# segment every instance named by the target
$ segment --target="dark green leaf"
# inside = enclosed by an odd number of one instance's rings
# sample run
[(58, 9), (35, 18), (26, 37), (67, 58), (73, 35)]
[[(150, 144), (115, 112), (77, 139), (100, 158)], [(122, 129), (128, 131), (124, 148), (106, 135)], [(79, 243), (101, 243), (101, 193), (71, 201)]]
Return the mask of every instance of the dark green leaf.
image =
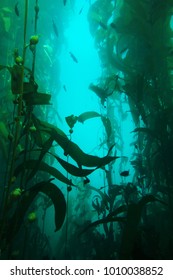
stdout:
[(78, 121), (82, 123), (87, 120), (93, 118), (102, 116), (98, 113), (93, 111), (89, 111), (84, 113), (83, 113), (78, 116)]
[(26, 105), (50, 105), (50, 103), (51, 95), (49, 94), (41, 93), (35, 92), (37, 93), (27, 93), (23, 95), (23, 98), (26, 103)]
[(55, 155), (53, 155), (66, 171), (72, 175), (79, 177), (85, 177), (87, 176), (96, 170), (97, 169), (92, 169), (90, 170), (86, 169), (82, 169), (75, 166), (63, 160), (57, 156)]
[[(39, 166), (38, 167), (37, 171), (41, 171), (49, 173), (51, 175), (62, 182), (68, 185), (72, 185), (74, 186), (72, 182), (68, 179), (61, 173), (55, 168), (50, 166), (46, 163), (44, 162), (40, 162), (39, 165), (37, 160), (27, 160), (24, 166), (24, 164), (19, 165), (15, 170), (14, 175), (17, 177), (19, 173), (24, 172), (24, 168), (27, 169), (33, 169), (34, 166)], [(32, 179), (32, 177), (30, 175), (28, 180)]]
[(70, 156), (76, 161), (80, 168), (83, 165), (89, 167), (95, 167), (99, 168), (105, 165), (110, 163), (110, 162), (115, 160), (120, 157), (118, 157), (106, 156), (102, 158), (95, 156), (89, 155), (85, 153), (80, 149), (78, 145), (68, 139), (68, 138), (63, 131), (56, 127), (50, 124), (41, 121), (34, 116), (33, 117), (33, 121), (35, 126), (37, 121), (37, 126), (39, 126), (39, 130), (41, 131), (45, 131), (50, 134), (55, 141), (63, 148), (65, 156), (69, 155)]
[(78, 146), (78, 145), (69, 140), (68, 142), (68, 146), (66, 146), (65, 153), (65, 155), (69, 155), (76, 161), (80, 168), (83, 165), (89, 167), (95, 167), (99, 168), (110, 163), (110, 162), (115, 160), (120, 157), (118, 157), (106, 156), (102, 158), (84, 153)]
[(71, 129), (73, 128), (77, 121), (78, 117), (77, 117), (73, 115), (66, 117), (65, 119), (68, 125)]
[(51, 199), (54, 206), (55, 212), (55, 227), (56, 225), (55, 231), (59, 230), (62, 226), (65, 218), (66, 212), (66, 202), (64, 196), (59, 188), (54, 184), (49, 181), (47, 182), (44, 181), (37, 184), (28, 190), (23, 193), (21, 199), (15, 212), (9, 224), (8, 233), (7, 238), (11, 240), (17, 233), (19, 230), (23, 222), (24, 217), (27, 211), (31, 205), (33, 201), (39, 192), (41, 192), (48, 196)]

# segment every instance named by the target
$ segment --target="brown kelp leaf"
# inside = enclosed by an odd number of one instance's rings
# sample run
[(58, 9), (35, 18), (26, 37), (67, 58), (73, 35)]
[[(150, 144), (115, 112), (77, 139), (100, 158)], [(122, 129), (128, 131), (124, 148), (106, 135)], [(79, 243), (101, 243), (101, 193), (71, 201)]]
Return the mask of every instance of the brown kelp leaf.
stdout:
[(99, 168), (110, 163), (110, 162), (115, 160), (120, 157), (118, 157), (108, 156), (108, 155), (102, 158), (84, 153), (78, 146), (78, 145), (69, 140), (68, 145), (65, 150), (65, 155), (69, 155), (70, 156), (76, 161), (80, 168), (83, 165), (89, 167), (95, 167)]
[(85, 121), (92, 118), (98, 117), (102, 116), (100, 114), (94, 111), (89, 111), (84, 113), (83, 113), (78, 116), (78, 121), (82, 123), (84, 123), (84, 121)]
[[(41, 134), (41, 138), (43, 138), (44, 134), (45, 136), (47, 135), (51, 136), (64, 150), (65, 153), (66, 148), (68, 145), (69, 140), (65, 133), (62, 130), (55, 126), (46, 122), (39, 120), (33, 113), (32, 118), (33, 124), (34, 124), (36, 128), (39, 132)], [(36, 140), (40, 140), (40, 138), (38, 134), (38, 139)]]
[(16, 235), (20, 228), (23, 222), (24, 217), (27, 211), (35, 198), (38, 194), (40, 192), (44, 193), (46, 195), (51, 199), (54, 206), (55, 212), (55, 227), (56, 225), (55, 231), (59, 230), (62, 226), (65, 218), (66, 212), (66, 202), (64, 196), (61, 191), (56, 185), (49, 181), (44, 181), (37, 184), (28, 190), (24, 192), (23, 193), (17, 208), (13, 216), (10, 221), (8, 226), (7, 239), (10, 240)]
[(107, 97), (111, 95), (112, 95), (113, 91), (112, 93), (108, 93), (107, 89), (104, 89), (97, 85), (91, 84), (90, 83), (89, 89), (95, 93), (101, 100), (101, 104), (104, 105), (104, 103)]
[(73, 128), (77, 121), (78, 117), (74, 116), (75, 115), (71, 115), (65, 118), (65, 119), (68, 125), (71, 129)]
[(35, 122), (39, 128), (40, 131), (45, 131), (50, 134), (55, 141), (63, 148), (65, 156), (69, 155), (70, 156), (76, 161), (80, 168), (83, 165), (89, 167), (95, 167), (99, 168), (105, 165), (110, 163), (110, 162), (115, 160), (120, 157), (118, 157), (106, 156), (102, 158), (95, 156), (89, 155), (85, 153), (80, 149), (78, 145), (68, 139), (68, 138), (63, 131), (53, 125), (43, 122), (38, 119), (33, 115), (33, 122), (35, 126), (36, 126)]
[(23, 95), (23, 98), (27, 106), (28, 105), (48, 105), (52, 104), (50, 102), (51, 96), (50, 94), (42, 93), (37, 93), (39, 92), (32, 94), (28, 93)]
[(85, 177), (87, 176), (96, 170), (97, 169), (82, 169), (75, 166), (67, 162), (55, 155), (53, 155), (65, 170), (69, 173), (74, 176), (81, 177)]
[[(27, 160), (24, 166), (24, 164), (21, 164), (15, 169), (14, 176), (17, 177), (19, 173), (23, 172), (25, 167), (25, 169), (33, 169), (34, 166), (39, 166), (38, 167), (37, 171), (41, 171), (49, 173), (49, 174), (65, 184), (74, 186), (74, 185), (71, 180), (67, 179), (64, 175), (55, 168), (50, 166), (46, 163), (44, 162), (40, 162), (39, 165), (37, 160)], [(29, 176), (28, 180), (33, 178), (30, 176)]]
[(31, 94), (36, 94), (38, 87), (37, 83), (34, 81), (32, 80), (28, 82), (24, 82), (23, 85), (23, 94), (25, 95), (29, 94), (32, 98), (34, 96)]
[(53, 135), (53, 134), (57, 134), (61, 136), (62, 136), (68, 140), (68, 138), (64, 132), (62, 130), (55, 126), (51, 124), (44, 121), (42, 121), (39, 119), (33, 114), (32, 115), (32, 120), (35, 126), (37, 125), (38, 129), (41, 131), (43, 131)]
[(107, 135), (108, 139), (111, 135), (112, 131), (111, 123), (109, 119), (109, 118), (106, 117), (101, 115), (98, 113), (94, 111), (87, 111), (89, 112), (82, 113), (82, 114), (78, 116), (78, 121), (82, 123), (84, 123), (84, 121), (85, 121), (92, 118), (101, 117), (101, 119), (105, 128)]

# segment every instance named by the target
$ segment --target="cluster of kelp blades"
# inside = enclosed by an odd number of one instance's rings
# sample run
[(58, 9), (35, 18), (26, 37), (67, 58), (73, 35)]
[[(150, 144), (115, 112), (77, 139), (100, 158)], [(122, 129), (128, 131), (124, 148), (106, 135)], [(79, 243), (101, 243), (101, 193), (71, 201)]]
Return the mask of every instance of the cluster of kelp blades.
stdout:
[[(110, 150), (106, 156), (102, 158), (84, 153), (79, 146), (70, 140), (63, 131), (53, 125), (41, 120), (31, 113), (27, 119), (28, 114), (25, 117), (19, 139), (18, 144), (25, 143), (24, 139), (27, 135), (29, 133), (31, 137), (31, 142), (34, 149), (27, 150), (25, 149), (18, 154), (18, 164), (14, 170), (14, 175), (17, 181), (19, 176), (19, 175), (27, 172), (27, 175), (25, 179), (25, 189), (30, 180), (32, 180), (39, 170), (40, 171), (46, 172), (51, 176), (70, 186), (74, 186), (71, 180), (66, 177), (56, 168), (51, 166), (42, 159), (48, 154), (58, 161), (63, 168), (71, 175), (79, 177), (85, 177), (87, 176), (97, 169), (102, 167), (119, 158), (115, 156), (109, 156)], [(11, 239), (15, 233), (17, 233), (23, 220), (25, 214), (38, 192), (42, 192), (48, 196), (49, 196), (53, 203), (55, 208), (55, 218), (56, 230), (60, 229), (64, 221), (66, 212), (66, 203), (63, 195), (59, 188), (52, 183), (52, 179), (46, 181), (40, 182), (24, 190), (21, 195), (18, 205), (13, 217), (11, 219), (8, 227), (8, 231)], [(33, 81), (24, 84), (23, 101), (25, 102), (26, 108), (30, 108), (30, 106), (39, 105), (49, 105), (49, 95), (41, 93), (37, 93), (37, 84)], [(55, 153), (51, 153), (50, 150), (53, 146), (53, 143), (57, 143), (64, 151), (64, 156), (70, 156), (77, 163), (78, 167), (71, 164), (59, 157)], [(1, 66), (1, 70), (7, 68), (13, 77), (15, 74), (15, 83), (21, 66), (15, 65), (13, 68)], [(78, 116), (78, 121), (83, 122), (89, 118), (101, 115), (91, 112), (87, 112)], [(16, 89), (16, 84), (14, 89), (14, 83), (12, 83), (12, 89), (13, 94), (17, 94)], [(83, 169), (82, 166), (91, 167), (94, 169)], [(39, 154), (38, 158), (35, 158), (35, 153)], [(17, 69), (16, 73), (13, 69)]]

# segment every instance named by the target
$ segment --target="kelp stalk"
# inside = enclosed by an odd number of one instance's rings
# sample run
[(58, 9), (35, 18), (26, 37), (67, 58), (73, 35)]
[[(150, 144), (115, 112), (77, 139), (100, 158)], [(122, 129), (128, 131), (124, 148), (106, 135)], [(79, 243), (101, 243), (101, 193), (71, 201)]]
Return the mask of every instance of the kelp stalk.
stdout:
[(6, 191), (4, 204), (3, 209), (3, 216), (2, 214), (3, 220), (1, 226), (0, 239), (1, 239), (3, 232), (5, 224), (6, 217), (7, 215), (6, 210), (8, 201), (8, 197), (10, 190), (10, 188), (12, 184), (12, 180), (14, 172), (14, 168), (17, 150), (18, 143), (19, 139), (20, 129), (20, 121), (22, 113), (22, 109), (23, 93), (23, 85), (24, 73), (24, 69), (26, 53), (26, 33), (27, 27), (28, 7), (28, 0), (25, 0), (25, 9), (24, 28), (24, 32), (23, 51), (23, 65), (19, 66), (21, 67), (21, 78), (22, 76), (19, 92), (19, 99), (17, 115), (15, 123), (15, 134), (13, 148), (12, 157), (9, 171), (8, 184)]

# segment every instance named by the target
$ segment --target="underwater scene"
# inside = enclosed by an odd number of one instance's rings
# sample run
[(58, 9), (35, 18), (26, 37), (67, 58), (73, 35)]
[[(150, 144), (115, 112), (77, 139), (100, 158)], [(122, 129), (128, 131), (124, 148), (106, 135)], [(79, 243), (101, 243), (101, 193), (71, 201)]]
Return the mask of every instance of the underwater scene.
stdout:
[(160, 260), (173, 259), (173, 0), (17, 0), (0, 0), (0, 179), (0, 260)]

